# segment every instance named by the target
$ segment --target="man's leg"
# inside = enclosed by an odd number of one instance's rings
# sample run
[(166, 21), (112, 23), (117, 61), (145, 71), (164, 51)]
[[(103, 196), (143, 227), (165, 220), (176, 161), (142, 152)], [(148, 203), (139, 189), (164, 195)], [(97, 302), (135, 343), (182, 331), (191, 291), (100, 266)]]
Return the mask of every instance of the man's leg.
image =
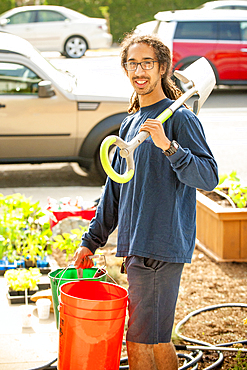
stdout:
[(170, 343), (162, 343), (153, 345), (154, 356), (157, 369), (158, 370), (178, 370), (178, 360), (175, 349), (175, 348), (171, 341)]
[(126, 343), (127, 345), (128, 360), (129, 368), (131, 370), (157, 370), (154, 359), (153, 346), (154, 345), (136, 343), (127, 341)]
[(183, 268), (183, 264), (168, 263), (135, 256), (131, 256), (126, 259), (126, 264), (129, 287), (129, 312), (128, 329), (126, 337), (128, 355), (129, 359), (130, 370), (178, 370), (176, 353), (173, 345), (170, 343), (180, 279)]
[(151, 370), (178, 370), (178, 361), (175, 349), (172, 343), (162, 343), (153, 345), (143, 344), (131, 342), (127, 342), (128, 360), (130, 370), (142, 370), (146, 369)]

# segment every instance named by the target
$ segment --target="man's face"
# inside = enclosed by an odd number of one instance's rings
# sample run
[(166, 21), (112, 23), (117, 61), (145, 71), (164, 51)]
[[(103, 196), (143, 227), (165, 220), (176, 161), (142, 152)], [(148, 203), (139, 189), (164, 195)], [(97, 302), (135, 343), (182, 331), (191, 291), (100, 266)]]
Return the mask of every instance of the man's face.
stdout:
[[(140, 64), (137, 65), (137, 69), (134, 71), (126, 71), (127, 75), (129, 78), (131, 83), (135, 90), (138, 95), (147, 95), (153, 93), (157, 89), (161, 89), (161, 75), (165, 72), (163, 67), (159, 68), (159, 63), (155, 62), (153, 69), (145, 70), (142, 68)], [(136, 62), (138, 63), (146, 61), (157, 61), (153, 47), (149, 46), (144, 43), (134, 44), (134, 45), (130, 46), (127, 57), (127, 62)]]

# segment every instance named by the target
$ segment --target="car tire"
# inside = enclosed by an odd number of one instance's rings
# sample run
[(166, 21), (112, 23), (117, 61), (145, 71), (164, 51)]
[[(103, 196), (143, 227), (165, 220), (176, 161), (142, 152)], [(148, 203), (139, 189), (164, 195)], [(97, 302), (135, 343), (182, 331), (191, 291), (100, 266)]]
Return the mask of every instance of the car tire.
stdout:
[(85, 53), (88, 48), (88, 46), (86, 40), (81, 36), (74, 35), (76, 36), (71, 36), (65, 43), (64, 48), (64, 52), (67, 58), (81, 58)]

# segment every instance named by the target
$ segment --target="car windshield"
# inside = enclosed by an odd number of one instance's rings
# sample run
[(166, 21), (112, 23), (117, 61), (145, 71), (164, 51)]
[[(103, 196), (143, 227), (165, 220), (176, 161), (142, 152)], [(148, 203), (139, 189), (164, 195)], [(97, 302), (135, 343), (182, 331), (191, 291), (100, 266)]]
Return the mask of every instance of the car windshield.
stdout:
[(30, 59), (35, 63), (48, 75), (63, 89), (69, 92), (70, 92), (75, 88), (76, 84), (76, 77), (71, 74), (64, 71), (59, 70), (55, 67), (37, 51), (30, 56)]

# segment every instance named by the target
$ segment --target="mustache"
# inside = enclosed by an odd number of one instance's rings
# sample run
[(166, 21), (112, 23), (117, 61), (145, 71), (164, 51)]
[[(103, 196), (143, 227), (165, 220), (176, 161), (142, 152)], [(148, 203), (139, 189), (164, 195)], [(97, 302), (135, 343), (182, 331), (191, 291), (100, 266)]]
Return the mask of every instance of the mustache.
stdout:
[(140, 80), (144, 79), (149, 81), (151, 79), (148, 77), (143, 78), (143, 77), (136, 76), (132, 78), (132, 81)]

